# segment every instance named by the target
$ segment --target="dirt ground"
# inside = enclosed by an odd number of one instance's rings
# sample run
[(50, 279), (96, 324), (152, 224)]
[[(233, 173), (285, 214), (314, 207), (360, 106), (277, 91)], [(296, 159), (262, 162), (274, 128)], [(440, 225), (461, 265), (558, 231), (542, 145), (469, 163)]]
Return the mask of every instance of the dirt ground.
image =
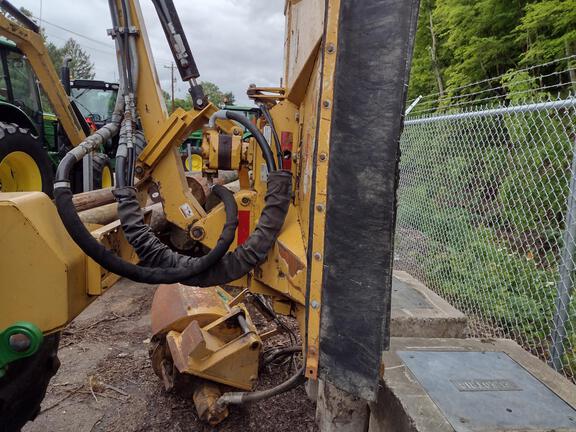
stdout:
[[(198, 420), (192, 401), (166, 392), (152, 369), (148, 354), (150, 336), (150, 318), (149, 311), (155, 287), (123, 280), (88, 307), (64, 332), (60, 344), (59, 356), (62, 364), (59, 371), (51, 382), (39, 416), (24, 428), (24, 432), (159, 431), (165, 432), (172, 431), (315, 431), (314, 417), (315, 407), (301, 387), (269, 400), (243, 407), (231, 407), (229, 417), (215, 429)], [(287, 365), (267, 366), (261, 374), (257, 389), (268, 388), (284, 380), (292, 373)], [(287, 336), (284, 341), (275, 336), (268, 344), (288, 343)]]

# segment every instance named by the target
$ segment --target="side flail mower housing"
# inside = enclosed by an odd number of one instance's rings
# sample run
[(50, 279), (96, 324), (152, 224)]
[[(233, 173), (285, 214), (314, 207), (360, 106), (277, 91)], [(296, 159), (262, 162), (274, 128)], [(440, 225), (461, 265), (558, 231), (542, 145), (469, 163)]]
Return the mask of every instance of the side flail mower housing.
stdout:
[(182, 379), (181, 374), (188, 374), (198, 377), (194, 392), (194, 401), (201, 418), (211, 423), (219, 423), (227, 414), (227, 407), (215, 404), (222, 393), (218, 387), (210, 384), (211, 381), (246, 391), (252, 390), (257, 382), (260, 352), (262, 341), (243, 302), (244, 293), (233, 298), (221, 287), (199, 288), (175, 284), (160, 286), (155, 295), (152, 307), (152, 330), (153, 334), (151, 354), (153, 369), (162, 380), (167, 391), (173, 390), (177, 379)]

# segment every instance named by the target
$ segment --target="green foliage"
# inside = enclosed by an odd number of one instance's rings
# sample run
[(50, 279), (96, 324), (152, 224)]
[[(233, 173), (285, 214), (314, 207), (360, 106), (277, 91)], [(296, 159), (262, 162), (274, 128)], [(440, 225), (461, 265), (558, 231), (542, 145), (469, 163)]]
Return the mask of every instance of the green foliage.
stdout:
[(207, 81), (203, 81), (199, 84), (201, 84), (205, 94), (210, 102), (219, 107), (226, 105), (233, 105), (235, 101), (235, 98), (232, 92), (225, 92), (221, 91), (219, 87), (215, 84)]
[[(421, 94), (441, 93), (438, 82), (438, 75), (443, 79), (445, 97), (498, 87), (495, 93), (500, 95), (510, 90), (499, 88), (499, 82), (485, 82), (459, 91), (459, 87), (505, 74), (507, 71), (526, 66), (536, 65), (576, 54), (576, 0), (422, 0), (415, 45), (409, 97), (414, 98)], [(569, 68), (574, 68), (576, 62), (565, 61), (550, 67), (536, 70), (535, 75), (554, 72), (562, 72)], [(576, 73), (565, 72), (547, 81), (575, 81)], [(432, 51), (436, 54), (436, 62), (432, 61)], [(544, 86), (551, 82), (543, 82)]]
[(431, 94), (439, 91), (436, 80), (434, 78), (432, 60), (430, 54), (431, 44), (432, 46), (431, 33), (429, 27), (429, 19), (434, 6), (434, 0), (422, 0), (420, 6), (420, 13), (415, 43), (410, 84), (410, 94), (414, 97)]
[(66, 57), (70, 58), (70, 71), (71, 79), (94, 79), (95, 75), (94, 68), (94, 64), (91, 60), (89, 54), (83, 50), (80, 44), (75, 39), (69, 38), (62, 47), (58, 48), (53, 44), (49, 42), (47, 46), (49, 54), (57, 71), (59, 71)]
[[(202, 85), (204, 92), (208, 98), (208, 100), (216, 106), (221, 107), (225, 105), (233, 105), (235, 98), (232, 92), (222, 92), (216, 84), (205, 81), (199, 83)], [(188, 94), (185, 98), (174, 98), (174, 109), (179, 108), (187, 110), (192, 109), (192, 102), (191, 98)], [(173, 111), (172, 106), (171, 95), (163, 89), (163, 95), (166, 105), (171, 113)]]
[(438, 24), (444, 56), (450, 59), (446, 64), (445, 72), (447, 79), (447, 84), (451, 87), (456, 87), (488, 77), (499, 75), (514, 65), (514, 59), (519, 54), (519, 50), (511, 33), (519, 23), (522, 9), (525, 1), (497, 0), (438, 0), (434, 15)]
[(526, 46), (526, 50), (522, 54), (520, 58), (522, 64), (536, 64), (562, 57), (576, 54), (576, 0), (544, 0), (527, 5), (525, 14), (516, 30), (517, 42)]
[[(400, 191), (398, 249), (409, 266), (434, 289), (471, 316), (488, 325), (499, 335), (510, 336), (537, 354), (545, 353), (550, 340), (560, 253), (574, 141), (574, 110), (560, 110), (464, 119), (407, 126), (402, 137), (402, 185)], [(421, 109), (442, 112), (460, 112), (458, 104), (472, 102), (498, 106), (550, 100), (551, 96), (565, 97), (576, 88), (576, 60), (563, 58), (576, 56), (576, 0), (421, 0), (408, 97), (427, 96), (421, 103)], [(572, 307), (570, 319), (567, 348), (576, 344), (576, 307)], [(568, 371), (576, 369), (576, 353), (568, 349), (562, 360)]]
[[(573, 143), (573, 112), (551, 111), (464, 119), (409, 125), (402, 136), (401, 183), (398, 212), (399, 232), (397, 239), (401, 260), (413, 264), (415, 273), (460, 309), (490, 325), (498, 334), (512, 337), (535, 352), (542, 353), (550, 339), (558, 273), (558, 263), (564, 225)], [(506, 78), (510, 88), (524, 88), (534, 84), (523, 74), (511, 75)], [(564, 365), (576, 364), (576, 353), (566, 352)], [(572, 311), (570, 328), (576, 328), (576, 312)]]

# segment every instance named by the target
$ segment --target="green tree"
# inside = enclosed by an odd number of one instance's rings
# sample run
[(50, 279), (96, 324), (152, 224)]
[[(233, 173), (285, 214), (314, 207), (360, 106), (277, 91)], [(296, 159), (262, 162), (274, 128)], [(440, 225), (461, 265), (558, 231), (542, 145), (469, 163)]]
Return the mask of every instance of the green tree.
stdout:
[(435, 4), (435, 0), (422, 0), (420, 6), (420, 12), (412, 64), (412, 70), (409, 93), (411, 100), (419, 95), (425, 95), (436, 93), (441, 97), (444, 95), (444, 83), (443, 70), (444, 66), (439, 57), (438, 37), (433, 15)]
[[(63, 59), (67, 56), (71, 58), (70, 69), (72, 79), (93, 79), (95, 75), (94, 70), (94, 64), (91, 60), (90, 56), (75, 39), (69, 38), (66, 42), (63, 47), (58, 47), (52, 42), (48, 40), (44, 28), (41, 28), (41, 34), (46, 46), (49, 55), (55, 68), (58, 72), (63, 63)], [(34, 21), (36, 21), (31, 11), (24, 7), (20, 7), (20, 12)]]
[[(438, 93), (438, 98), (445, 98), (444, 105), (448, 105), (451, 97), (463, 94), (493, 89), (495, 93), (489, 94), (483, 93), (481, 97), (500, 95), (505, 93), (498, 81), (484, 82), (478, 85), (468, 87), (469, 84), (504, 74), (510, 70), (518, 68), (525, 49), (526, 29), (519, 30), (528, 11), (535, 5), (552, 1), (565, 3), (561, 0), (422, 0), (415, 46), (411, 80), (410, 97), (413, 98), (420, 94)], [(576, 0), (568, 0), (573, 4)]]
[[(225, 105), (231, 105), (235, 102), (235, 98), (232, 92), (222, 92), (216, 84), (205, 81), (204, 80), (201, 84), (206, 95), (211, 103), (219, 107)], [(192, 109), (192, 101), (190, 95), (187, 95), (183, 98), (174, 98), (174, 104), (175, 108), (181, 108), (185, 110), (189, 110)], [(172, 107), (171, 94), (162, 89), (162, 93), (169, 112), (172, 112)]]
[(446, 69), (447, 83), (449, 87), (454, 88), (487, 78), (500, 75), (516, 65), (521, 49), (514, 35), (514, 30), (520, 23), (524, 7), (528, 0), (438, 0), (434, 16), (437, 22), (443, 44), (444, 56), (450, 58), (450, 64)]
[[(414, 53), (409, 97), (413, 98), (419, 95), (438, 94), (437, 98), (428, 98), (428, 104), (444, 97), (444, 105), (450, 105), (450, 97), (480, 92), (465, 100), (477, 99), (506, 94), (509, 89), (505, 80), (490, 80), (521, 67), (541, 64), (565, 57), (576, 56), (576, 0), (422, 0)], [(576, 61), (568, 60), (554, 65), (535, 69), (531, 76), (548, 75), (539, 85), (553, 88), (557, 83), (576, 82)], [(468, 84), (484, 81), (472, 87)], [(567, 70), (561, 74), (550, 74)]]
[[(189, 110), (192, 109), (192, 103), (191, 98), (188, 94), (185, 98), (174, 98), (174, 108), (181, 108), (185, 110)], [(170, 93), (162, 89), (162, 94), (167, 108), (170, 113), (173, 113), (172, 106), (172, 102)]]
[(235, 103), (235, 98), (232, 92), (225, 92), (221, 91), (219, 87), (215, 84), (207, 81), (204, 81), (199, 84), (201, 84), (205, 94), (210, 102), (219, 107), (223, 105), (231, 105)]
[[(516, 29), (516, 41), (524, 46), (524, 51), (521, 56), (521, 63), (530, 65), (543, 63), (563, 57), (576, 55), (576, 0), (543, 0), (527, 5), (520, 24)], [(571, 80), (576, 82), (576, 76), (572, 75)], [(558, 67), (564, 68), (567, 64), (562, 64)]]
[(94, 64), (91, 60), (90, 56), (75, 39), (71, 38), (66, 41), (63, 47), (58, 48), (51, 43), (47, 44), (48, 51), (56, 69), (59, 70), (62, 65), (65, 58), (68, 57), (71, 59), (70, 64), (70, 73), (72, 79), (94, 79), (95, 75), (94, 68)]

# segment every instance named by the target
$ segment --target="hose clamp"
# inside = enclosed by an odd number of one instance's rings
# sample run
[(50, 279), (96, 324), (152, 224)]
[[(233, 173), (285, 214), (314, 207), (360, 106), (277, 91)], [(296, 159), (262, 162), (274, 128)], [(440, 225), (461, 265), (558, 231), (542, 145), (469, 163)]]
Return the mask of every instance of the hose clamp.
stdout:
[(58, 181), (54, 183), (54, 190), (59, 189), (65, 188), (69, 189), (71, 188), (71, 184), (70, 181)]

